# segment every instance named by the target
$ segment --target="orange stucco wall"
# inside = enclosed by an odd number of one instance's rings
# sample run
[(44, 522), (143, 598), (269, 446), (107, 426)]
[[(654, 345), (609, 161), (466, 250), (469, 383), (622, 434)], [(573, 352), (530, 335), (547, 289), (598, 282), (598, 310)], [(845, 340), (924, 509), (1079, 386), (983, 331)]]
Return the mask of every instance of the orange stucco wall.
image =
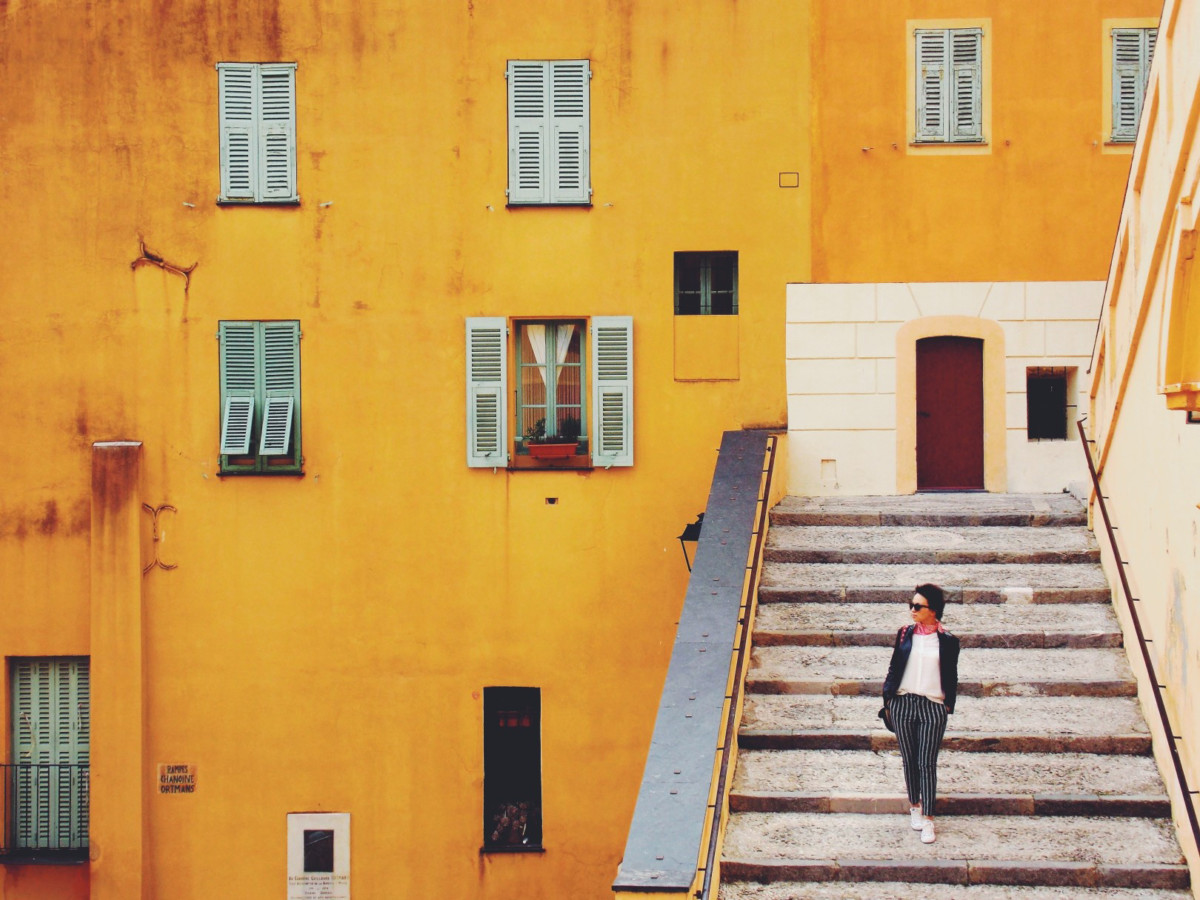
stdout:
[[(1128, 148), (1107, 148), (1103, 122), (1103, 74), (1109, 46), (1101, 25), (1106, 18), (1158, 16), (1160, 0), (1078, 0), (1074, 2), (1020, 3), (986, 0), (966, 5), (956, 0), (827, 0), (816, 5), (814, 61), (816, 139), (813, 165), (814, 279), (823, 282), (1050, 281), (1103, 279), (1113, 248), (1117, 213), (1130, 159)], [(906, 120), (912, 75), (907, 56), (913, 22), (948, 24), (964, 18), (983, 23), (985, 122), (985, 148), (955, 148), (946, 153), (909, 145), (913, 138)]]
[[(354, 896), (607, 898), (632, 810), (687, 572), (675, 537), (703, 506), (722, 429), (784, 424), (783, 285), (810, 278), (808, 75), (808, 5), (633, 3), (268, 2), (136, 0), (114, 6), (12, 0), (1, 8), (0, 199), (15, 215), (0, 255), (0, 435), (0, 568), (4, 583), (0, 656), (94, 654), (89, 549), (91, 443), (141, 440), (140, 502), (171, 505), (153, 545), (148, 514), (142, 521), (142, 560), (168, 562), (141, 578), (143, 674), (110, 658), (99, 671), (126, 673), (112, 697), (144, 692), (145, 873), (123, 872), (152, 897), (283, 896), (286, 812), (331, 810), (352, 814)], [(464, 317), (629, 314), (634, 317), (635, 466), (581, 473), (469, 470), (464, 464)], [(304, 477), (218, 478), (218, 320), (237, 319), (300, 319)], [(589, 58), (591, 66), (591, 209), (506, 209), (505, 61), (511, 58)], [(296, 61), (299, 207), (219, 207), (216, 61)], [(494, 684), (542, 688), (545, 854), (481, 857), (482, 688)], [(740, 250), (737, 380), (676, 381), (672, 299), (674, 250)], [(3, 900), (88, 896), (86, 867), (4, 869)], [(164, 797), (153, 792), (157, 763), (196, 765), (197, 793)], [(92, 742), (137, 753), (138, 740), (104, 735), (120, 718), (95, 705)], [(135, 261), (141, 242), (172, 264), (197, 267), (190, 279)], [(91, 835), (102, 865), (123, 866), (102, 817)], [(780, 188), (779, 171), (802, 172), (801, 189)], [(94, 897), (116, 897), (112, 878), (91, 884)]]

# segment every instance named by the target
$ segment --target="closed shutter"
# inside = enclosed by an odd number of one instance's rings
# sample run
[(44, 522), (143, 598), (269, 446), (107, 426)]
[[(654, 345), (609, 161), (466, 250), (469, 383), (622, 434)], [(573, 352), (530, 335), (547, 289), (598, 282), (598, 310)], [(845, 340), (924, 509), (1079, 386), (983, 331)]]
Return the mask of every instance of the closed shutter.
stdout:
[(466, 320), (467, 439), (467, 462), (469, 467), (498, 467), (507, 465), (508, 455), (506, 388), (507, 382), (507, 323), (503, 317), (473, 317)]
[(263, 343), (263, 422), (258, 454), (264, 456), (287, 455), (292, 443), (294, 413), (298, 406), (300, 385), (299, 360), (299, 323), (292, 321), (262, 323)]
[(947, 137), (948, 101), (947, 74), (949, 53), (948, 36), (946, 30), (919, 30), (915, 31), (916, 49), (916, 141), (944, 141)]
[(257, 144), (256, 77), (255, 64), (220, 63), (218, 67), (219, 81), (221, 199), (255, 199), (257, 191), (258, 151)]
[(1113, 118), (1112, 140), (1126, 142), (1135, 140), (1149, 76), (1158, 29), (1118, 28), (1112, 30), (1113, 52), (1112, 68)]
[(509, 203), (544, 203), (550, 201), (547, 159), (547, 144), (550, 120), (549, 111), (549, 66), (546, 62), (526, 61), (509, 61), (507, 74), (509, 138), (509, 176), (508, 197)]
[(633, 466), (633, 381), (632, 316), (597, 316), (592, 319), (593, 414), (595, 422), (593, 446), (593, 465), (598, 466)]
[(588, 60), (550, 62), (552, 201), (558, 203), (587, 203), (590, 198), (589, 165), (589, 87), (590, 71)]
[(259, 67), (260, 85), (259, 153), (260, 157), (259, 199), (285, 201), (298, 199), (296, 187), (295, 84), (295, 64), (264, 64)]
[(220, 352), (220, 375), (222, 402), (220, 453), (226, 455), (244, 455), (249, 453), (251, 434), (254, 425), (257, 372), (256, 331), (254, 322), (221, 322), (219, 326)]
[(977, 29), (958, 29), (950, 32), (953, 94), (952, 99), (953, 108), (951, 141), (969, 141), (982, 139), (982, 108), (981, 98), (982, 74), (981, 31)]

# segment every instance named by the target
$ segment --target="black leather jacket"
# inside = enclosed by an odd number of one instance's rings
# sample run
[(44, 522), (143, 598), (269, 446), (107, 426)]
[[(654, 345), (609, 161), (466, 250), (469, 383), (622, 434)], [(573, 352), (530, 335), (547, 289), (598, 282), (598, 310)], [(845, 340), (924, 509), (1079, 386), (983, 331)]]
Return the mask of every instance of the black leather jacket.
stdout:
[[(944, 694), (944, 703), (947, 713), (953, 713), (958, 689), (958, 676), (957, 671), (960, 643), (958, 638), (946, 632), (938, 632), (941, 681)], [(912, 640), (916, 625), (910, 625), (899, 628), (883, 689), (885, 705), (895, 697), (904, 674), (912, 647)]]

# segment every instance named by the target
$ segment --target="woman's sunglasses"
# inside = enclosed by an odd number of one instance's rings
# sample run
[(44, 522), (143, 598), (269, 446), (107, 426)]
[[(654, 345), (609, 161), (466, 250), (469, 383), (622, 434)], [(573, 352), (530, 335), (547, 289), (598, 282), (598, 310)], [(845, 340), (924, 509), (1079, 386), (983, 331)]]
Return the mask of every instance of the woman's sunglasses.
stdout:
[(927, 605), (923, 605), (909, 601), (907, 605), (909, 606), (912, 611), (925, 610), (931, 608)]

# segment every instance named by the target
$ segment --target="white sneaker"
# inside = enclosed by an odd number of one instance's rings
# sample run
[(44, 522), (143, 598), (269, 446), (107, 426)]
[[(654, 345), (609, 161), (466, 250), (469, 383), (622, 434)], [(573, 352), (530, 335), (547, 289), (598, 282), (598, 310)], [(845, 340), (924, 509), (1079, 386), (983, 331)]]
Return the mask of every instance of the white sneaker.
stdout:
[(910, 807), (910, 818), (912, 830), (919, 831), (923, 829), (925, 820), (920, 807)]
[(921, 830), (921, 841), (926, 844), (930, 844), (936, 841), (936, 837), (933, 819), (925, 818)]

